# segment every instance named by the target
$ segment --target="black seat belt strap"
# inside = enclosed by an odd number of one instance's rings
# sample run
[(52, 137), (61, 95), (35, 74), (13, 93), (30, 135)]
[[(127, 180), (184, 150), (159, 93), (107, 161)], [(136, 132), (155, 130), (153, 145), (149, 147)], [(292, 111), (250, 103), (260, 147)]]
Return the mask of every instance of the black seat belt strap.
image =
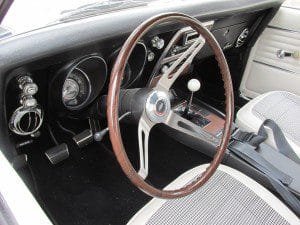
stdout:
[(238, 141), (232, 141), (229, 145), (229, 149), (241, 158), (265, 174), (268, 179), (270, 183), (273, 187), (284, 200), (293, 210), (298, 215), (300, 215), (300, 202), (295, 195), (293, 195), (285, 185), (287, 185), (292, 182), (292, 178), (279, 170), (262, 157), (259, 153), (255, 151), (255, 147), (250, 145), (246, 143), (242, 143)]
[(266, 175), (269, 181), (276, 191), (282, 198), (299, 217), (300, 215), (300, 202), (298, 198), (288, 190), (286, 186), (285, 186), (281, 183), (275, 179), (274, 179), (269, 175), (271, 174), (266, 173)]
[(255, 147), (250, 145), (247, 143), (242, 143), (238, 141), (234, 141), (230, 143), (228, 148), (237, 155), (244, 159), (246, 161), (253, 166), (259, 170), (264, 173), (271, 173), (274, 178), (280, 181), (285, 185), (289, 185), (293, 180), (292, 178), (275, 167), (269, 162), (265, 159), (257, 152), (256, 153)]

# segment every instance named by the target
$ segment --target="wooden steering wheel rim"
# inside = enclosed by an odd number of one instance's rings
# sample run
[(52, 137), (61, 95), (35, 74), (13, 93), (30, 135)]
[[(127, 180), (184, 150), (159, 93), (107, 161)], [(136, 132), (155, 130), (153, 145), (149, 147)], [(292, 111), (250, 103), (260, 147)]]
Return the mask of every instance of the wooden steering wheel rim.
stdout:
[[(232, 83), (229, 69), (225, 57), (221, 48), (211, 32), (198, 21), (194, 18), (180, 13), (165, 13), (153, 17), (140, 24), (131, 34), (123, 45), (115, 62), (111, 73), (107, 101), (107, 113), (109, 132), (110, 138), (115, 155), (123, 171), (133, 184), (141, 190), (152, 197), (165, 198), (169, 199), (182, 197), (192, 193), (208, 181), (209, 179), (214, 173), (222, 160), (228, 145), (231, 133), (231, 127), (233, 119), (233, 108), (234, 104)], [(188, 26), (192, 27), (196, 31), (205, 38), (206, 41), (213, 51), (216, 59), (218, 63), (224, 84), (226, 102), (225, 113), (226, 111), (224, 130), (221, 142), (212, 161), (205, 171), (192, 181), (183, 187), (176, 190), (161, 190), (147, 183), (136, 171), (133, 167), (127, 155), (123, 144), (118, 120), (119, 94), (120, 92), (122, 79), (127, 61), (134, 47), (141, 37), (155, 25), (169, 21), (175, 21), (183, 23)]]

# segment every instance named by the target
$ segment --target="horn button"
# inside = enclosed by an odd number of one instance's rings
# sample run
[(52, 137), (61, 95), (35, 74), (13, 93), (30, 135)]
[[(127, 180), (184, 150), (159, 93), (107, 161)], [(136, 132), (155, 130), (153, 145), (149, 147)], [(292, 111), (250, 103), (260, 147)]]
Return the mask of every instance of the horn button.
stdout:
[(164, 121), (168, 115), (171, 108), (170, 100), (168, 94), (164, 92), (160, 91), (153, 91), (148, 97), (146, 101), (146, 106), (145, 110), (148, 117), (151, 121), (156, 123), (160, 123)]

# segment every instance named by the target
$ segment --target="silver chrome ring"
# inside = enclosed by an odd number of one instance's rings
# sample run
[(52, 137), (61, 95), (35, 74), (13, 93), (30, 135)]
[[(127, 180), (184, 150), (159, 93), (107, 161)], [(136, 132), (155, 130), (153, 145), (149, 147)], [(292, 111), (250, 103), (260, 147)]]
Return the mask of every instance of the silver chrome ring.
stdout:
[(162, 91), (156, 91), (156, 90), (151, 93), (150, 94), (147, 99), (146, 102), (145, 108), (146, 114), (151, 121), (156, 123), (160, 123), (165, 121), (170, 111), (171, 107), (171, 106), (168, 94)]
[[(43, 121), (43, 112), (40, 106), (38, 104), (37, 106), (31, 107), (24, 107), (22, 106), (16, 109), (10, 118), (9, 127), (11, 131), (19, 135), (25, 136), (28, 135), (35, 133), (41, 126)], [(21, 124), (21, 120), (27, 115), (28, 117), (28, 129), (31, 125), (31, 123), (34, 123), (33, 128), (30, 130), (25, 131), (27, 130), (22, 129)], [(30, 114), (33, 113), (34, 115), (34, 119), (32, 122)]]

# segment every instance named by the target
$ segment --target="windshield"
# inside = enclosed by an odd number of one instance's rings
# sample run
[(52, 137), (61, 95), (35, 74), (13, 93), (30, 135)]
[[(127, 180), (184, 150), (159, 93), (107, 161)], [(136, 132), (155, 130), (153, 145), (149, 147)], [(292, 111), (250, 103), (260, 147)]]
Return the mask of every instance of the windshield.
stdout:
[(157, 2), (156, 0), (14, 0), (14, 1), (6, 16), (0, 25), (15, 34), (21, 33), (40, 28), (55, 23), (59, 23), (82, 18), (101, 14), (123, 9), (144, 6), (150, 3)]

